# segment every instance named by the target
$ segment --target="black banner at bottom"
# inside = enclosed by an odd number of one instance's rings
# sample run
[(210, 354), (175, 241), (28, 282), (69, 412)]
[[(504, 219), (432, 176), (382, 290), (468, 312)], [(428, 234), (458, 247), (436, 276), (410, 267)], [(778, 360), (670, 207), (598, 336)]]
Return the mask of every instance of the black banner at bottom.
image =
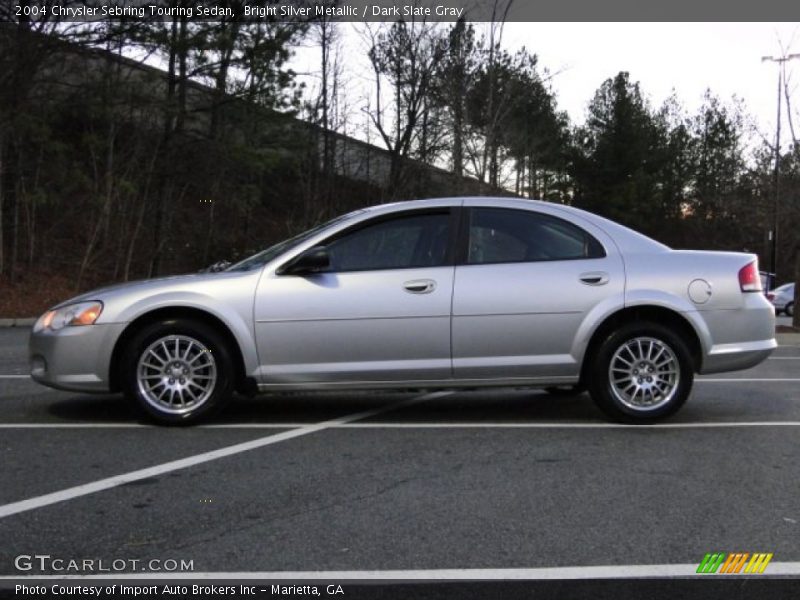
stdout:
[(355, 600), (426, 599), (489, 600), (493, 599), (514, 600), (564, 599), (571, 600), (609, 600), (646, 598), (650, 600), (673, 600), (677, 598), (692, 600), (731, 600), (761, 598), (779, 600), (800, 597), (800, 578), (699, 576), (688, 578), (670, 578), (484, 581), (317, 581), (309, 582), (241, 580), (212, 581), (208, 580), (127, 580), (73, 579), (46, 580), (28, 579), (5, 580), (0, 583), (0, 599), (74, 600), (92, 598), (128, 600), (157, 599), (188, 600), (211, 599), (228, 599), (273, 600), (277, 598), (308, 599), (321, 598)]

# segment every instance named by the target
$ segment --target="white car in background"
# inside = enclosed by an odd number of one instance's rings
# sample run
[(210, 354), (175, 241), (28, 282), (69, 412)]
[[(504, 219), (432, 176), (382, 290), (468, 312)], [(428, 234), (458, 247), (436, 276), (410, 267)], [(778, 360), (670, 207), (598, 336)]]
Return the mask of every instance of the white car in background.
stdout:
[(788, 283), (778, 287), (766, 295), (775, 308), (776, 314), (784, 312), (789, 316), (793, 316), (794, 312), (795, 283)]

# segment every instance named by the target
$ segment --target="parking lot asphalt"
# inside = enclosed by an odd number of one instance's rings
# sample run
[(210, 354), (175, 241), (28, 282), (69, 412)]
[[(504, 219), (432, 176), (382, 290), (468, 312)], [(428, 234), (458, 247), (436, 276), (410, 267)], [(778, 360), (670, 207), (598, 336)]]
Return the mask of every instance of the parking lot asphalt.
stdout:
[(631, 427), (608, 424), (586, 394), (555, 399), (540, 391), (515, 389), (430, 393), (290, 394), (237, 399), (213, 424), (188, 429), (147, 426), (119, 396), (76, 394), (45, 389), (27, 378), (24, 329), (0, 329), (0, 575), (20, 575), (14, 557), (37, 553), (66, 558), (193, 560), (194, 571), (218, 573), (492, 569), (536, 569), (609, 566), (633, 572), (638, 565), (697, 565), (707, 552), (770, 552), (788, 574), (800, 566), (800, 521), (798, 439), (800, 424), (800, 346), (781, 346), (766, 363), (746, 372), (698, 377), (691, 398), (679, 415), (659, 426)]

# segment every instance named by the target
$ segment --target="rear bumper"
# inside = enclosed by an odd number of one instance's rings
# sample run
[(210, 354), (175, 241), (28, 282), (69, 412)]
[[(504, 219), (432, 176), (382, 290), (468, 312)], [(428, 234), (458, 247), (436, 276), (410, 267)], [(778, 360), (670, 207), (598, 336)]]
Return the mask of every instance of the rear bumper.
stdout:
[(43, 331), (32, 333), (29, 342), (30, 375), (36, 382), (56, 389), (87, 392), (110, 392), (109, 377), (111, 357), (114, 346), (126, 324), (97, 324), (88, 326), (66, 327), (58, 331)]
[(772, 338), (753, 342), (735, 343), (714, 345), (704, 360), (700, 374), (706, 374), (747, 369), (756, 366), (765, 360), (778, 345), (776, 340)]
[(718, 310), (699, 313), (708, 327), (709, 338), (704, 346), (705, 350), (700, 373), (706, 374), (746, 369), (754, 367), (766, 359), (778, 345), (775, 336), (775, 310), (768, 300), (760, 294), (745, 294), (743, 308), (732, 310)]

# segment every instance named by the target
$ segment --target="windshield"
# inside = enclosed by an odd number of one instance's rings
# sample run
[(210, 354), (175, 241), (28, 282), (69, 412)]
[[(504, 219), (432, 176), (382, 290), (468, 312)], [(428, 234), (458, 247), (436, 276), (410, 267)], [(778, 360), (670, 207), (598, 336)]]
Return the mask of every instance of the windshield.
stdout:
[(339, 222), (349, 218), (363, 211), (359, 210), (335, 218), (329, 221), (325, 222), (286, 240), (280, 242), (227, 268), (226, 271), (247, 271), (256, 269), (261, 267), (283, 253), (288, 251), (325, 229)]

